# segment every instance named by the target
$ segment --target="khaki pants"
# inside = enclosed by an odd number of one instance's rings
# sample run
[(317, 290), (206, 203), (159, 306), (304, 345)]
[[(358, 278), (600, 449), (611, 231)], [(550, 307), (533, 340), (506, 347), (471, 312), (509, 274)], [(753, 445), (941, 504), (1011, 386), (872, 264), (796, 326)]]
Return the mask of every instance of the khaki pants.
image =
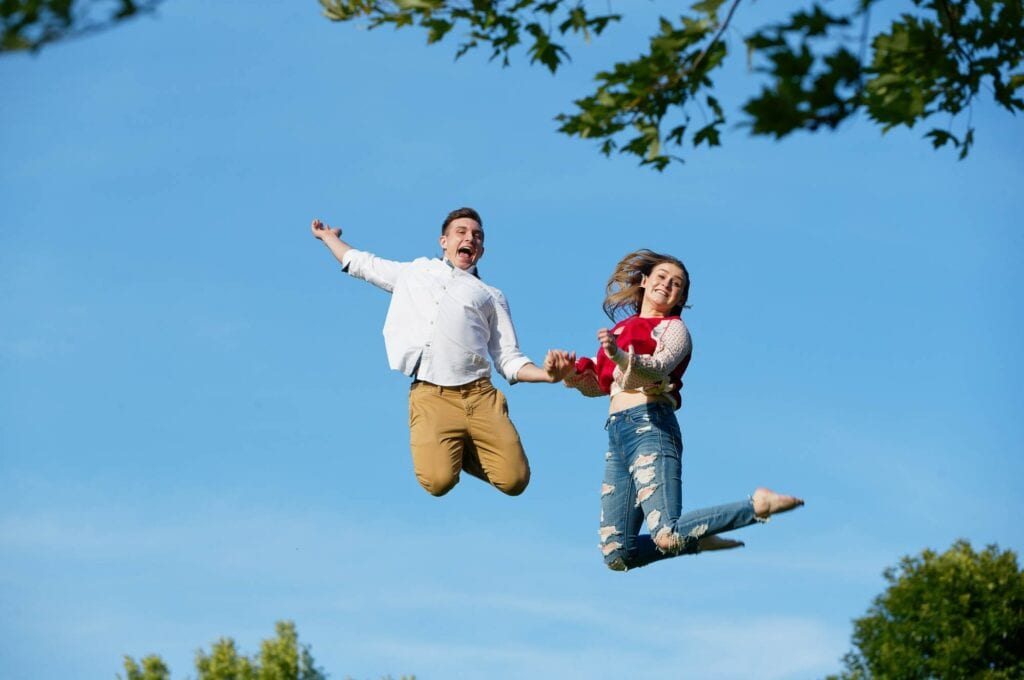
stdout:
[(444, 387), (418, 381), (411, 384), (409, 397), (410, 441), (414, 470), (418, 481), (431, 495), (442, 496), (457, 484), (462, 470), (487, 482), (508, 495), (518, 495), (524, 491), (530, 479), (529, 465), (518, 434), (509, 417), (506, 398), (486, 377), (462, 386)]

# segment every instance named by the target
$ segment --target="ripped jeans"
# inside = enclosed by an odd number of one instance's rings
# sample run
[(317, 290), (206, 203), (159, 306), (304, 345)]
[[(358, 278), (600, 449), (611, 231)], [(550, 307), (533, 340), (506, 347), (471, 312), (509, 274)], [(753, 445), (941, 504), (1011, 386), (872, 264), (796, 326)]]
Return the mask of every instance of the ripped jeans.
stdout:
[[(754, 515), (752, 499), (682, 513), (681, 482), (682, 439), (672, 406), (664, 401), (639, 405), (613, 414), (607, 420), (609, 443), (601, 495), (600, 547), (608, 568), (623, 571), (674, 556), (699, 552), (699, 542), (702, 537), (736, 529), (762, 521)], [(670, 546), (666, 548), (659, 547), (654, 538)], [(650, 534), (639, 535), (644, 524)]]

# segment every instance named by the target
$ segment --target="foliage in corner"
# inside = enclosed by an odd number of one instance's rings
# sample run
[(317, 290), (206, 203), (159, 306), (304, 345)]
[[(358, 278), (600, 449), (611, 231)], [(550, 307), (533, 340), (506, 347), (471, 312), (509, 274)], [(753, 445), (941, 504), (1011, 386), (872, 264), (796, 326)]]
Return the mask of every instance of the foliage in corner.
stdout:
[(876, 598), (865, 616), (854, 621), (853, 641), (855, 649), (843, 657), (844, 672), (829, 680), (869, 680), (875, 678), (975, 678), (989, 680), (1007, 680), (1024, 677), (1024, 576), (1012, 551), (1000, 551), (993, 545), (978, 553), (963, 539), (941, 555), (927, 549), (918, 556), (902, 558), (898, 566), (883, 572), (889, 587)]
[(84, 35), (107, 29), (122, 21), (154, 10), (164, 0), (0, 0), (0, 52), (35, 51), (50, 43)]

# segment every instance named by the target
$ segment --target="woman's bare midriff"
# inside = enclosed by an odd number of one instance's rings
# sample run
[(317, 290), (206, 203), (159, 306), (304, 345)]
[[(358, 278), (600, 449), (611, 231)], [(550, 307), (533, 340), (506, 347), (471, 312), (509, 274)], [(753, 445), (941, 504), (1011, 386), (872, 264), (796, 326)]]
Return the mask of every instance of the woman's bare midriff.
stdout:
[(651, 395), (635, 390), (630, 390), (617, 393), (610, 398), (610, 405), (609, 414), (613, 414), (642, 404), (659, 402), (666, 398), (662, 395)]

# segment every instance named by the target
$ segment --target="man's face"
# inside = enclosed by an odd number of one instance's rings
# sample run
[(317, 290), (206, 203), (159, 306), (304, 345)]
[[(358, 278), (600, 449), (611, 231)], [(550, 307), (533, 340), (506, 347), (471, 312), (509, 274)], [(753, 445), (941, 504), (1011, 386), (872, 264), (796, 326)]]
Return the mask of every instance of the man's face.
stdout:
[(474, 219), (467, 217), (461, 217), (450, 222), (440, 238), (440, 244), (447, 259), (456, 267), (463, 270), (469, 270), (477, 263), (484, 253), (484, 233), (479, 223)]

